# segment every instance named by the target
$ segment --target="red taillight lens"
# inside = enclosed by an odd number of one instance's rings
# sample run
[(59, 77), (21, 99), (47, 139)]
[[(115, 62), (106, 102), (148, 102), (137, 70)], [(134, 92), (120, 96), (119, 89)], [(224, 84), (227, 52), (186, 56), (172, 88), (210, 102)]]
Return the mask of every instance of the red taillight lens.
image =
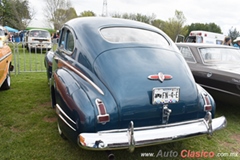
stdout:
[(110, 121), (110, 119), (109, 114), (105, 114), (107, 115), (99, 115), (98, 118), (98, 123), (105, 123)]
[(98, 111), (98, 113), (99, 113), (97, 117), (98, 123), (102, 123), (105, 124), (105, 123), (110, 121), (110, 117), (109, 114), (107, 114), (105, 105), (104, 104), (100, 99), (96, 99), (95, 103), (96, 103)]
[(211, 111), (212, 109), (212, 108), (209, 97), (207, 93), (203, 93), (202, 96), (204, 100), (204, 111)]
[(204, 111), (211, 111), (212, 110), (212, 106), (210, 105), (205, 105), (204, 107)]

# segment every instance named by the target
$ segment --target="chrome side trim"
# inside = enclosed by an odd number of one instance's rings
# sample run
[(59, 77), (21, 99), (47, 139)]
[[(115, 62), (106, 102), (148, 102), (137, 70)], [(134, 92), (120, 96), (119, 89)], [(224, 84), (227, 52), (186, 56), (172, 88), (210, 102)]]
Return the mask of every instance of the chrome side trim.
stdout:
[(9, 52), (9, 53), (0, 58), (0, 61), (4, 60), (6, 58), (12, 54), (12, 52)]
[(56, 104), (56, 112), (59, 117), (63, 120), (63, 122), (73, 130), (76, 131), (76, 129), (71, 126), (64, 118), (61, 114), (62, 114), (70, 121), (75, 125), (77, 124), (64, 112), (58, 104)]
[[(83, 133), (79, 134), (79, 146), (85, 149), (96, 150), (103, 150), (127, 149), (134, 150), (135, 147), (140, 147), (161, 144), (181, 140), (198, 136), (205, 135), (211, 135), (215, 131), (222, 129), (227, 126), (227, 121), (224, 116), (213, 119), (209, 118), (207, 114), (207, 117), (196, 120), (170, 124), (147, 127), (134, 128), (133, 123), (134, 122), (130, 122), (130, 127), (125, 129), (117, 130), (111, 130), (94, 133)], [(101, 141), (101, 147), (96, 146)]]
[(213, 87), (208, 86), (206, 85), (200, 84), (201, 86), (207, 88), (218, 91), (232, 95), (240, 97), (240, 95), (235, 93), (234, 93), (224, 90)]
[(104, 95), (104, 92), (93, 82), (87, 77), (77, 69), (73, 67), (64, 61), (59, 58), (55, 56), (54, 58), (55, 60), (59, 60), (63, 63), (70, 69), (80, 76), (81, 77), (86, 81), (92, 85), (100, 94)]

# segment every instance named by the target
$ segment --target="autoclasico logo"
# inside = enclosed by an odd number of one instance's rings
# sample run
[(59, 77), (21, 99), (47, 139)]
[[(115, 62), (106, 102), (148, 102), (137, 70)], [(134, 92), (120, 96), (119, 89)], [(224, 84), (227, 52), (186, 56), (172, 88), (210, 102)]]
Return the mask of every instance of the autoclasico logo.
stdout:
[(184, 149), (180, 152), (171, 150), (169, 151), (167, 151), (159, 150), (157, 154), (153, 153), (141, 153), (141, 157), (155, 157), (172, 158), (180, 157), (183, 158), (198, 158), (202, 159), (206, 158), (223, 157), (239, 157), (238, 152), (233, 152), (229, 153), (225, 152), (216, 153), (212, 151), (203, 151), (205, 150), (199, 151), (195, 151)]
[(212, 151), (208, 152), (209, 151), (202, 151), (204, 150), (200, 151), (196, 151), (186, 150), (182, 150), (180, 154), (181, 157), (184, 158), (213, 158), (215, 155), (216, 154)]
[[(185, 158), (212, 158), (216, 155), (215, 154), (213, 151), (207, 152), (209, 151), (195, 151), (187, 150), (183, 150), (180, 152), (180, 157)], [(179, 153), (176, 151), (167, 151), (159, 150), (156, 156), (157, 157), (178, 157), (179, 155)]]

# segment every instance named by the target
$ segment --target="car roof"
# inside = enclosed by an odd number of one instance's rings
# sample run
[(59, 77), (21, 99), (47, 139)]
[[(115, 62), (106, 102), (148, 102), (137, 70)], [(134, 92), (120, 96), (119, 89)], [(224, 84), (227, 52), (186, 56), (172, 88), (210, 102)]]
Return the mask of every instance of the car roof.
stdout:
[[(173, 42), (164, 32), (157, 28), (151, 25), (145, 23), (132, 20), (118, 18), (104, 17), (81, 17), (70, 20), (63, 25), (63, 26), (71, 30), (75, 33), (76, 39), (78, 42), (82, 47), (82, 49), (86, 48), (87, 51), (95, 56), (96, 56), (110, 49), (114, 49), (118, 48), (134, 46), (145, 46), (147, 45), (148, 47), (153, 44), (147, 44), (121, 43), (115, 43), (107, 42), (102, 36), (100, 30), (104, 28), (119, 27), (137, 28), (152, 31), (162, 35), (169, 43), (169, 49), (172, 50), (177, 51), (177, 47), (176, 46)], [(155, 48), (156, 46), (153, 45)]]

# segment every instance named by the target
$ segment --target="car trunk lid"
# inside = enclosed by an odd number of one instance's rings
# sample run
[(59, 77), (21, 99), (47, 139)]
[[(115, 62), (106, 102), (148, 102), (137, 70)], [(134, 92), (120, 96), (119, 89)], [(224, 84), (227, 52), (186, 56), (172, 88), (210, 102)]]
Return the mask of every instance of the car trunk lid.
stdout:
[[(167, 87), (171, 89), (179, 88), (179, 102), (168, 104), (168, 108), (172, 110), (169, 120), (169, 122), (174, 122), (197, 118), (197, 112), (199, 111), (198, 102), (198, 95), (196, 85), (192, 75), (184, 59), (179, 53), (163, 49), (153, 48), (124, 48), (120, 49), (116, 49), (107, 51), (98, 56), (94, 64), (94, 70), (99, 78), (112, 94), (118, 107), (120, 126), (122, 128), (126, 128), (131, 120), (134, 122), (135, 126), (143, 126), (156, 125), (165, 123), (163, 119), (163, 104), (152, 104), (152, 94), (153, 88), (162, 88)], [(163, 75), (172, 76), (172, 78), (166, 78), (163, 80), (149, 78), (150, 75)], [(112, 106), (106, 106), (107, 108)], [(185, 115), (181, 114), (185, 113)]]

